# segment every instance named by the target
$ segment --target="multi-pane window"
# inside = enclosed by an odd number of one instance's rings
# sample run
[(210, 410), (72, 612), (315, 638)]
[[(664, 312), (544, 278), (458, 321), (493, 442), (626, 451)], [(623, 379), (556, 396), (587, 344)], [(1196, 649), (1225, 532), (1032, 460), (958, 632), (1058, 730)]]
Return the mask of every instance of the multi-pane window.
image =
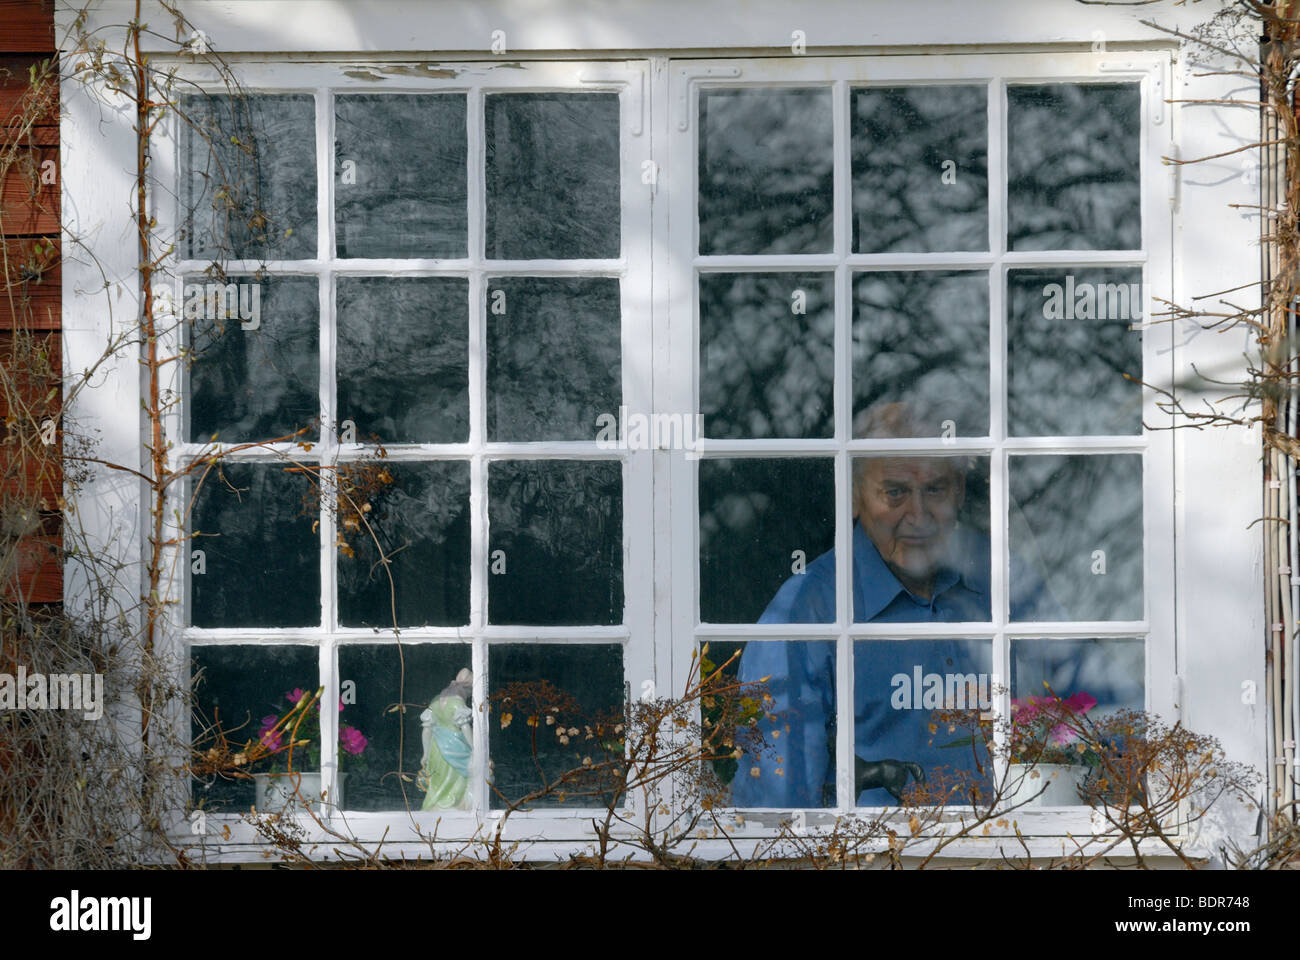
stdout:
[[(649, 657), (645, 601), (632, 597), (648, 547), (643, 468), (633, 466), (634, 452), (598, 443), (597, 419), (646, 402), (641, 343), (647, 210), (626, 199), (633, 173), (626, 115), (641, 112), (625, 78), (585, 83), (575, 66), (469, 69), (461, 80), (392, 92), (345, 80), (297, 92), (198, 95), (190, 106), (204, 121), (180, 134), (181, 287), (186, 355), (178, 465), (219, 445), (228, 453), (211, 468), (193, 473), (180, 506), (188, 521), (186, 633), (200, 704), (193, 735), (210, 740), (215, 720), (232, 742), (283, 743), (280, 725), (304, 691), (326, 690), (293, 766), (319, 772), (342, 811), (487, 811), (537, 788), (537, 766), (523, 719), (511, 729), (508, 708), (483, 709), (512, 682), (550, 680), (586, 711), (617, 710)], [(268, 803), (266, 782), (196, 783), (193, 795), (219, 811)], [(556, 771), (582, 763), (580, 745), (547, 742), (538, 762)], [(263, 773), (285, 767), (282, 755), (262, 763)]]
[[(646, 691), (679, 692), (701, 643), (745, 680), (769, 677), (779, 719), (767, 731), (775, 752), (719, 766), (738, 807), (833, 808), (895, 804), (900, 787), (971, 765), (929, 731), (931, 709), (953, 700), (1002, 716), (1026, 696), (1088, 694), (1098, 711), (1166, 705), (1168, 691), (1150, 683), (1171, 665), (1172, 463), (1158, 413), (1140, 386), (1170, 367), (1167, 330), (1146, 323), (1153, 297), (1168, 295), (1167, 211), (1152, 199), (1151, 95), (1141, 57), (1110, 71), (1094, 56), (949, 58), (940, 78), (932, 58), (671, 61), (662, 84), (644, 64), (465, 65), (387, 89), (377, 73), (282, 65), (253, 73), (271, 92), (201, 97), (214, 136), (179, 136), (185, 349), (177, 464), (219, 443), (231, 453), (191, 481), (177, 508), (187, 512), (185, 634), (204, 709), (237, 738), (256, 737), (299, 689), (323, 688), (316, 761), (344, 812), (469, 811), (480, 816), (537, 786), (537, 770), (582, 763), (582, 750), (514, 723), (495, 697), (517, 682), (551, 682), (594, 716)], [(253, 802), (253, 787), (219, 783), (194, 793), (229, 810)], [(637, 441), (628, 425), (639, 417), (688, 427)]]
[(967, 729), (935, 727), (936, 711), (967, 708), (991, 719), (1050, 692), (1088, 707), (1094, 720), (1120, 709), (1166, 708), (1166, 691), (1149, 685), (1170, 668), (1168, 445), (1145, 427), (1165, 423), (1140, 384), (1166, 378), (1169, 331), (1144, 316), (1167, 282), (1167, 266), (1156, 257), (1165, 212), (1150, 203), (1151, 160), (1142, 77), (1105, 75), (1081, 59), (1071, 64), (980, 61), (968, 79), (939, 82), (917, 64), (865, 69), (861, 62), (700, 67), (681, 76), (694, 92), (690, 114), (674, 141), (674, 169), (689, 166), (695, 189), (674, 195), (675, 309), (697, 317), (693, 373), (675, 380), (679, 403), (697, 402), (705, 420), (701, 459), (682, 466), (678, 484), (694, 496), (695, 565), (676, 574), (678, 603), (694, 601), (674, 621), (715, 664), (738, 654), (730, 669), (743, 682), (766, 680), (773, 701), (761, 724), (768, 747), (717, 767), (738, 807), (843, 808), (896, 805), (911, 786), (964, 780), (989, 792)]

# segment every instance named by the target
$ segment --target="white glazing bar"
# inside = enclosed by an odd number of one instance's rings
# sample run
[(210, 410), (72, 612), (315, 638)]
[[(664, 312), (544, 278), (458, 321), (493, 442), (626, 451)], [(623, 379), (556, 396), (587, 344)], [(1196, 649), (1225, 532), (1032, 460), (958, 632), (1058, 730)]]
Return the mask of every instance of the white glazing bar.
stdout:
[(489, 805), (488, 770), (488, 724), (487, 697), (488, 687), (486, 642), (480, 637), (472, 642), (471, 662), (473, 681), (472, 735), (473, 739), (469, 782), (472, 812), (480, 819), (486, 816)]
[(846, 809), (854, 806), (854, 723), (852, 642), (845, 630), (852, 622), (852, 518), (851, 513), (852, 459), (845, 446), (852, 437), (853, 405), (851, 332), (852, 314), (852, 274), (847, 262), (852, 236), (850, 101), (848, 83), (841, 78), (833, 86), (833, 130), (834, 248), (837, 262), (835, 267), (834, 342), (835, 435), (836, 439), (835, 485), (836, 619), (839, 629), (836, 642), (836, 807)]
[[(991, 611), (996, 629), (992, 642), (991, 659), (993, 686), (1004, 688), (993, 693), (994, 713), (1004, 717), (1009, 716), (1009, 644), (1004, 629), (1008, 615), (1009, 535), (1006, 449), (1007, 429), (1007, 357), (1005, 301), (1008, 209), (1008, 144), (1005, 82), (995, 78), (988, 87), (988, 144), (990, 249), (998, 259), (989, 274), (990, 332), (990, 435), (1003, 447), (990, 458)], [(994, 726), (994, 785), (1000, 784), (1005, 776), (1005, 766), (999, 755), (1005, 736), (1001, 723)]]
[[(467, 91), (467, 232), (469, 275), (469, 358), (468, 382), (469, 396), (469, 448), (480, 452), (484, 442), (486, 417), (486, 322), (483, 265), (486, 208), (484, 126), (484, 90), (476, 85)], [(470, 634), (474, 637), (472, 651), (473, 693), (473, 741), (470, 775), (471, 806), (480, 818), (488, 811), (487, 649), (481, 634), (486, 622), (488, 553), (487, 466), (481, 453), (474, 453), (471, 462), (470, 501), (471, 533)]]

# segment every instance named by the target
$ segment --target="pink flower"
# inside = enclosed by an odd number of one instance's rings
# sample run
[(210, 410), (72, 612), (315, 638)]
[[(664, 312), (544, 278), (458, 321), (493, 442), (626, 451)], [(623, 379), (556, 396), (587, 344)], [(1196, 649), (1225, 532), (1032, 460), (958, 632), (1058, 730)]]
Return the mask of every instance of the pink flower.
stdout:
[(359, 755), (366, 749), (368, 741), (360, 731), (347, 725), (341, 725), (339, 741), (344, 750), (353, 755)]
[(1052, 728), (1049, 738), (1052, 744), (1057, 745), (1065, 745), (1070, 743), (1077, 739), (1077, 735), (1074, 731), (1063, 724), (1059, 724)]
[(295, 688), (295, 689), (286, 694), (286, 699), (295, 704), (299, 703), (302, 698), (307, 694), (302, 688)]
[(1027, 721), (1040, 712), (1043, 706), (1050, 701), (1045, 698), (1028, 697), (1021, 699), (1012, 699), (1011, 708), (1015, 723)]
[(273, 729), (280, 718), (274, 716), (263, 717), (263, 724), (259, 738), (261, 743), (270, 751), (278, 750), (282, 744), (281, 732)]
[(1074, 713), (1082, 714), (1085, 713), (1097, 704), (1097, 699), (1086, 692), (1079, 692), (1064, 700), (1063, 704)]

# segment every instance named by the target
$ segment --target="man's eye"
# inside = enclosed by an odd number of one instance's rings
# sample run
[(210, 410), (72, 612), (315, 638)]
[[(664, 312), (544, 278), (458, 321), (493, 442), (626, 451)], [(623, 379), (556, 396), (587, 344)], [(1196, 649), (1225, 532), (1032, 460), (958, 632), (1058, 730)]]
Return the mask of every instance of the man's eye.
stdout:
[(906, 496), (906, 492), (905, 488), (897, 487), (890, 487), (885, 489), (885, 496), (891, 499), (900, 499)]

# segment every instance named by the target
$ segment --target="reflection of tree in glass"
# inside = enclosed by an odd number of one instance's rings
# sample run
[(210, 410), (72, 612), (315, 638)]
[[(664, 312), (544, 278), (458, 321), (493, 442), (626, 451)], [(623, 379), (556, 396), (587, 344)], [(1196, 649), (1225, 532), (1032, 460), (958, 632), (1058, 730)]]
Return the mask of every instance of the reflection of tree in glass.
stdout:
[(1074, 249), (1138, 249), (1141, 245), (1139, 162), (1140, 130), (1140, 91), (1137, 83), (1097, 84), (1010, 85), (1008, 89), (1008, 237), (1011, 250)]
[[(1142, 425), (1142, 389), (1140, 383), (1127, 377), (1142, 378), (1142, 331), (1129, 329), (1132, 323), (1141, 319), (1141, 269), (1079, 269), (1074, 267), (1047, 271), (1011, 271), (1008, 275), (1008, 400), (1009, 432), (1015, 436), (1138, 434)], [(1095, 294), (1094, 316), (1063, 319), (1048, 316), (1046, 288), (1053, 284), (1071, 292), (1086, 290)], [(1138, 290), (1139, 303), (1135, 308), (1129, 295)]]
[[(986, 272), (913, 271), (909, 272), (871, 272), (858, 275), (854, 283), (853, 378), (855, 408), (861, 410), (882, 402), (904, 402), (926, 414), (922, 436), (984, 436), (989, 430), (988, 277)], [(944, 422), (952, 420), (951, 432), (946, 432)]]
[(706, 254), (772, 254), (828, 252), (832, 249), (833, 164), (831, 94), (829, 89), (768, 89), (701, 91), (700, 99), (699, 212), (700, 253)]
[[(780, 273), (776, 274), (705, 274), (700, 277), (700, 408), (705, 417), (705, 435), (718, 438), (827, 437), (833, 434), (834, 315), (833, 310), (833, 274)], [(802, 292), (803, 303), (795, 304), (796, 293)], [(800, 306), (806, 312), (796, 313), (793, 307)]]
[[(1010, 544), (1012, 553), (1043, 573), (1051, 591), (1065, 609), (1068, 620), (1136, 620), (1142, 618), (1143, 600), (1142, 458), (1138, 455), (1023, 455), (1012, 458), (1010, 473)], [(1101, 558), (1094, 558), (1095, 551), (1104, 551), (1104, 573), (1099, 573)]]
[(936, 85), (932, 86), (857, 89), (852, 93), (853, 249), (859, 253), (988, 250), (987, 147), (987, 89), (983, 86)]
[(805, 564), (812, 561), (834, 545), (834, 462), (826, 458), (707, 459), (701, 462), (699, 474), (700, 614), (702, 621), (717, 623), (755, 623), (781, 584), (792, 575), (793, 551), (802, 551)]

